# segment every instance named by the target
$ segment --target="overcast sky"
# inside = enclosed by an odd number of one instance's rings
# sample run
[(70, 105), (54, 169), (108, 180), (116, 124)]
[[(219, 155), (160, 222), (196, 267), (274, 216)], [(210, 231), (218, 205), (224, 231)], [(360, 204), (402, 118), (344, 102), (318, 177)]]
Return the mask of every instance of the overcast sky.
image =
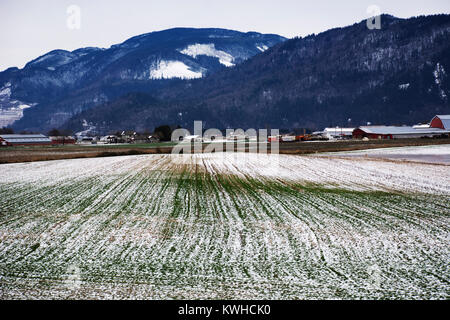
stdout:
[[(303, 36), (324, 31), (331, 28), (349, 25), (368, 17), (367, 8), (372, 5), (377, 5), (382, 12), (405, 18), (417, 15), (440, 13), (450, 13), (450, 0), (332, 0), (219, 0), (119, 0), (0, 0), (0, 71), (12, 66), (23, 67), (25, 63), (49, 51), (56, 49), (72, 50), (87, 46), (108, 47), (139, 34), (175, 27), (214, 27), (238, 30), (280, 34), (286, 37)], [(80, 19), (80, 27), (78, 30), (75, 11), (67, 12), (70, 5), (75, 5), (81, 10)]]

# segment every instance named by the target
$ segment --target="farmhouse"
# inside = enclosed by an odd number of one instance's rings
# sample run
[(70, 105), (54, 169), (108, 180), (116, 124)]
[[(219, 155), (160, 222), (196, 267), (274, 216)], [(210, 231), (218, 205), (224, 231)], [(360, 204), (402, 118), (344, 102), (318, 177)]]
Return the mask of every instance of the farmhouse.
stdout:
[(113, 144), (118, 143), (119, 139), (116, 135), (109, 135), (107, 136), (101, 137), (100, 142), (100, 143), (105, 144)]
[(5, 135), (0, 135), (0, 146), (23, 146), (44, 145), (51, 145), (52, 141), (47, 137), (41, 134), (7, 134)]

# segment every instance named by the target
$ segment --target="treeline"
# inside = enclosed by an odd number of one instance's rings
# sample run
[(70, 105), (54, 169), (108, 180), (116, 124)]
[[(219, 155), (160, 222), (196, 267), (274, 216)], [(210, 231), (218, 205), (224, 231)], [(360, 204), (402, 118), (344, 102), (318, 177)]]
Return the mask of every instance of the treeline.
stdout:
[[(164, 142), (171, 141), (172, 134), (174, 130), (181, 128), (180, 126), (175, 126), (163, 125), (155, 128), (156, 129), (152, 132), (149, 130), (137, 131), (136, 130), (135, 135), (140, 136), (152, 136), (159, 139), (160, 141)], [(112, 134), (118, 137), (125, 135), (129, 131), (116, 131), (116, 132)]]
[(14, 130), (12, 128), (8, 127), (3, 127), (1, 128), (0, 129), (0, 134), (14, 134)]

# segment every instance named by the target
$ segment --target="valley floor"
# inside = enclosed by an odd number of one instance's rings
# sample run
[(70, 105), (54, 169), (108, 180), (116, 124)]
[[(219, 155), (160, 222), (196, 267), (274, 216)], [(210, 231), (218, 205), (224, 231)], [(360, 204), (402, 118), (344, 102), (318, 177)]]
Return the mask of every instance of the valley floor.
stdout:
[[(90, 158), (120, 156), (152, 154), (171, 154), (176, 143), (166, 142), (161, 143), (143, 144), (92, 145), (92, 144), (81, 145), (47, 146), (28, 146), (0, 147), (0, 164), (30, 162), (85, 158)], [(450, 138), (444, 138), (440, 139), (409, 139), (375, 140), (366, 141), (358, 140), (352, 140), (296, 142), (279, 143), (279, 154), (300, 155), (330, 152), (347, 152), (357, 150), (378, 149), (393, 148), (391, 147), (447, 145), (450, 144)], [(268, 149), (269, 154), (271, 149), (270, 145), (262, 144), (262, 147)], [(210, 143), (203, 143), (203, 150), (209, 147)], [(227, 150), (227, 144), (222, 145), (223, 150)], [(249, 147), (248, 145), (245, 147), (248, 152)], [(236, 152), (238, 146), (234, 145)]]
[(80, 159), (0, 165), (0, 299), (297, 299), (450, 299), (449, 246), (450, 208), (450, 172), (449, 165), (385, 161), (379, 159), (281, 155), (231, 154), (216, 153), (199, 155), (143, 155), (107, 158)]

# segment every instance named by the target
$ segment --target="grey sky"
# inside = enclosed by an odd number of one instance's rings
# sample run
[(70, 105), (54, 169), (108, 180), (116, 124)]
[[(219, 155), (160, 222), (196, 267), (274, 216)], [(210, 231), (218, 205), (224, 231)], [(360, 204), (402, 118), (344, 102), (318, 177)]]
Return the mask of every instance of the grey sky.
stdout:
[[(53, 49), (62, 49), (71, 50), (88, 46), (108, 47), (113, 44), (119, 43), (135, 35), (175, 27), (215, 27), (232, 29), (242, 31), (256, 31), (264, 33), (276, 33), (287, 37), (300, 36), (321, 32), (333, 27), (345, 26), (364, 19), (368, 17), (367, 8), (371, 5), (378, 5), (382, 12), (405, 18), (417, 15), (440, 13), (450, 13), (450, 0), (342, 0), (338, 1), (312, 0), (220, 0), (128, 0), (124, 1), (90, 0), (0, 0), (0, 71), (12, 66), (23, 67), (25, 63)], [(72, 30), (67, 27), (67, 8), (71, 5), (77, 5), (81, 10), (81, 29)]]

